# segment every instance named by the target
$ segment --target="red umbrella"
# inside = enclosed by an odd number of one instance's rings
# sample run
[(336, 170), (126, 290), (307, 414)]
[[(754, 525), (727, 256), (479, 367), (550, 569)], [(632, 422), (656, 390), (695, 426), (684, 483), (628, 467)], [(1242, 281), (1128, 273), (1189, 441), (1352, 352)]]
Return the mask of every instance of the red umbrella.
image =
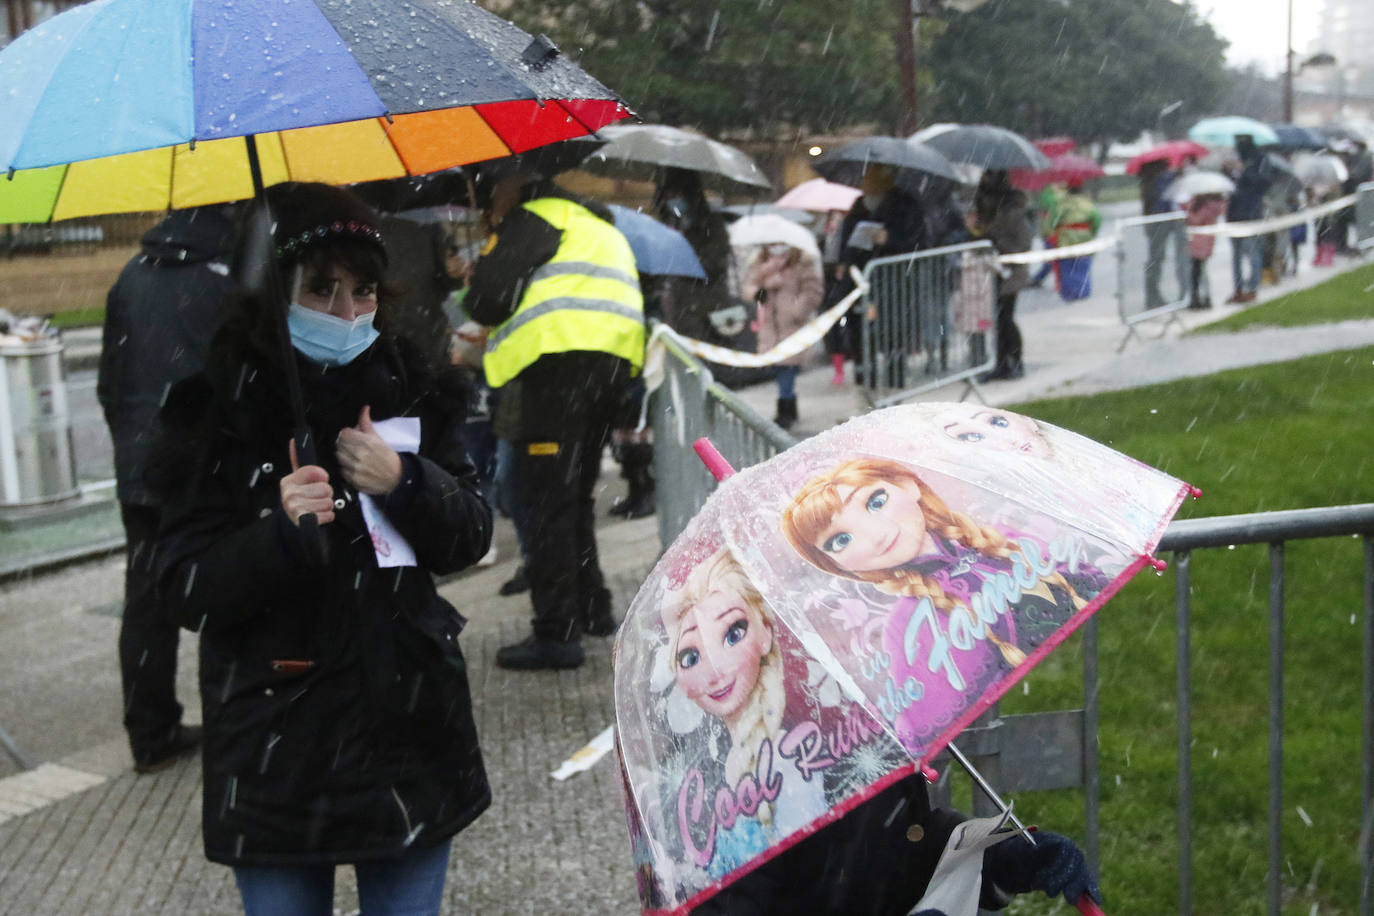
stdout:
[(1170, 169), (1179, 169), (1186, 158), (1200, 159), (1211, 153), (1207, 147), (1188, 139), (1169, 141), (1135, 156), (1128, 161), (1126, 168), (1127, 174), (1136, 174), (1144, 164), (1154, 161), (1167, 160)]
[(1048, 157), (1056, 157), (1073, 152), (1076, 145), (1074, 140), (1070, 137), (1064, 136), (1057, 136), (1034, 140), (1033, 144)]
[(1029, 190), (1038, 190), (1048, 184), (1080, 182), (1103, 176), (1105, 172), (1095, 160), (1084, 156), (1069, 153), (1051, 157), (1048, 168), (1041, 170), (1014, 169), (1008, 173), (1013, 186)]

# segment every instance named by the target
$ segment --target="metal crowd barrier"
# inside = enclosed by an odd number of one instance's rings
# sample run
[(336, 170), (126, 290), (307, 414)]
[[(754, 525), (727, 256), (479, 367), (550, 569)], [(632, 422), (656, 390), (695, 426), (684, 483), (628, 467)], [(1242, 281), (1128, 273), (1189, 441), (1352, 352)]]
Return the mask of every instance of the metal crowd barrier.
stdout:
[(1192, 677), (1190, 639), (1191, 601), (1191, 551), (1201, 548), (1228, 549), (1241, 544), (1269, 544), (1269, 690), (1267, 914), (1279, 916), (1282, 909), (1284, 864), (1282, 835), (1284, 747), (1284, 684), (1285, 546), (1290, 540), (1362, 536), (1364, 561), (1362, 643), (1361, 828), (1357, 850), (1362, 874), (1357, 913), (1371, 916), (1374, 861), (1371, 857), (1371, 833), (1374, 829), (1374, 503), (1185, 520), (1171, 523), (1159, 546), (1159, 552), (1173, 551), (1176, 574), (1177, 740), (1178, 774), (1179, 914), (1193, 914), (1192, 887)]
[(1360, 184), (1357, 190), (1357, 199), (1355, 209), (1355, 218), (1356, 244), (1361, 252), (1374, 247), (1374, 182)]
[(1191, 282), (1185, 216), (1182, 212), (1127, 218), (1116, 223), (1118, 274), (1117, 298), (1119, 315), (1128, 332), (1117, 348), (1120, 353), (1132, 338), (1138, 337), (1138, 327), (1142, 322), (1165, 319), (1159, 334), (1162, 338), (1172, 324), (1180, 323), (1179, 312), (1187, 306)]
[(686, 350), (670, 333), (659, 338), (665, 346), (664, 380), (649, 398), (654, 434), (654, 472), (657, 480), (656, 503), (660, 543), (665, 548), (677, 537), (715, 489), (715, 481), (691, 447), (698, 438), (708, 437), (730, 464), (738, 469), (754, 465), (790, 447), (796, 440), (780, 427), (763, 417), (714, 378), (709, 369)]
[(867, 313), (863, 326), (861, 363), (855, 372), (872, 406), (888, 406), (952, 382), (965, 381), (964, 397), (976, 390), (975, 377), (992, 368), (997, 259), (989, 242), (980, 241), (873, 259), (864, 268), (863, 275), (870, 288), (863, 302)]

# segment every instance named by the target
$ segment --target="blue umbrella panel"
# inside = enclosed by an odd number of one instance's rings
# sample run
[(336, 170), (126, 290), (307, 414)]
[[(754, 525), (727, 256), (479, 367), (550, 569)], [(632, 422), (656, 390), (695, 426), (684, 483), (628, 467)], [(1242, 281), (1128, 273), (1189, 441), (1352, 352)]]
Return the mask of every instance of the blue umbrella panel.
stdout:
[(665, 276), (679, 276), (706, 281), (707, 276), (690, 243), (682, 233), (639, 211), (613, 204), (608, 206), (614, 216), (616, 228), (626, 237), (634, 254), (638, 271), (642, 274)]

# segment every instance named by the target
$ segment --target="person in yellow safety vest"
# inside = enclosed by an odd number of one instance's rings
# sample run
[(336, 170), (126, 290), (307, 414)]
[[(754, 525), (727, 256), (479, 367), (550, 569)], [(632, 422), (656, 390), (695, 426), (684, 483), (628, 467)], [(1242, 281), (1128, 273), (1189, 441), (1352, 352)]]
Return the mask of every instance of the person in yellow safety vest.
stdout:
[[(1075, 180), (1068, 183), (1067, 192), (1060, 198), (1050, 216), (1057, 247), (1063, 248), (1091, 241), (1100, 231), (1101, 215), (1093, 200), (1085, 193), (1082, 180)], [(1091, 293), (1091, 274), (1092, 254), (1071, 258), (1059, 260), (1059, 285), (1061, 297), (1067, 302), (1087, 298)]]
[(473, 320), (490, 327), (483, 363), (488, 383), (498, 395), (494, 426), (497, 437), (512, 444), (510, 476), (523, 517), (527, 574), (533, 608), (533, 635), (497, 652), (500, 667), (525, 670), (578, 667), (584, 660), (581, 635), (610, 636), (617, 626), (597, 554), (593, 493), (600, 461), (625, 385), (642, 367), (645, 339), (642, 294), (633, 254), (606, 207), (565, 192), (550, 181), (528, 172), (486, 175), (479, 171), (475, 191), (492, 232), (471, 276), (465, 304)]

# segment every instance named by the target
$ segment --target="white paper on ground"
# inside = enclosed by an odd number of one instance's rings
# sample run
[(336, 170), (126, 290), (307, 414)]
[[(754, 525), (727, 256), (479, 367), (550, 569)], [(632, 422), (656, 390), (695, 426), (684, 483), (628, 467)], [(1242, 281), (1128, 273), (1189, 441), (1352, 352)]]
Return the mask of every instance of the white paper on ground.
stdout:
[(985, 818), (968, 820), (958, 825), (951, 834), (925, 894), (910, 912), (914, 913), (926, 909), (940, 910), (948, 916), (976, 916), (981, 889), (983, 854), (985, 849), (1014, 835), (1016, 831), (1008, 826), (1011, 810), (1009, 806), (1004, 812)]
[(551, 774), (554, 779), (562, 781), (577, 773), (589, 769), (612, 749), (614, 742), (614, 726), (609, 726), (594, 737), (583, 747), (566, 760)]
[[(378, 566), (382, 568), (410, 566), (417, 566), (417, 559), (413, 548), (391, 523), (371, 495), (359, 494), (360, 506), (376, 555)], [(397, 417), (373, 422), (374, 431), (396, 452), (418, 452), (421, 431), (419, 419), (414, 417)]]

